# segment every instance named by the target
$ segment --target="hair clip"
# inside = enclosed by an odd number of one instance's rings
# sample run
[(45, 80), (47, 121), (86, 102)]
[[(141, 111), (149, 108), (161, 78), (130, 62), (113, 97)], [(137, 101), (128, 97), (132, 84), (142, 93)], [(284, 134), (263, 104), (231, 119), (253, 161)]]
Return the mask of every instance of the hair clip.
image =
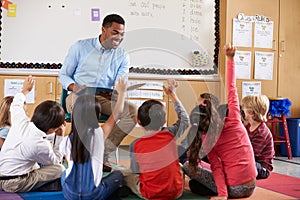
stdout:
[(194, 126), (198, 126), (198, 124), (196, 123), (191, 124)]
[(204, 107), (206, 107), (208, 105), (204, 103), (200, 104)]

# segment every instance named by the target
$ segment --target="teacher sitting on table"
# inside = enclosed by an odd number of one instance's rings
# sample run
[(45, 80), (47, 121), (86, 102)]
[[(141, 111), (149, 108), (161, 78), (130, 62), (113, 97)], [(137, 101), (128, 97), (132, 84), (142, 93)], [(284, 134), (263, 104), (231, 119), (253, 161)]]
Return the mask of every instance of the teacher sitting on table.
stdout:
[[(110, 14), (105, 17), (102, 24), (102, 32), (99, 37), (82, 40), (77, 41), (69, 50), (62, 67), (59, 72), (58, 78), (64, 89), (66, 89), (71, 92), (66, 99), (66, 103), (67, 111), (70, 113), (77, 97), (76, 93), (87, 87), (112, 89), (116, 81), (121, 77), (127, 77), (129, 70), (129, 57), (125, 50), (119, 46), (124, 37), (124, 33), (125, 22), (123, 18), (116, 14)], [(108, 163), (108, 156), (111, 152), (115, 151), (123, 139), (136, 125), (136, 106), (128, 102), (125, 102), (124, 111), (119, 121), (105, 142), (104, 163), (103, 171), (110, 171), (111, 168)], [(103, 93), (96, 96), (99, 99), (102, 107), (101, 113), (109, 116), (112, 112), (113, 100), (111, 100), (111, 93), (101, 92)]]

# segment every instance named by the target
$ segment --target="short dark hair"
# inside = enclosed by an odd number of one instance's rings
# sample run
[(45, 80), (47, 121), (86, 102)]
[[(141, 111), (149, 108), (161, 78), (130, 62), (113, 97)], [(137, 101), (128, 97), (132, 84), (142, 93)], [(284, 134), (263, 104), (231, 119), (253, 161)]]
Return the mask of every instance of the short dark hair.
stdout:
[(159, 101), (151, 99), (144, 102), (138, 109), (138, 115), (137, 117), (141, 123), (142, 126), (147, 130), (158, 130), (164, 125), (166, 118), (166, 113), (164, 109), (164, 105)]
[(57, 128), (64, 124), (65, 120), (65, 113), (61, 105), (54, 101), (48, 100), (41, 103), (35, 108), (32, 119), (31, 120), (37, 128), (41, 130), (46, 133), (49, 129), (53, 128)]
[(114, 14), (109, 14), (111, 15), (107, 15), (103, 20), (102, 26), (105, 27), (111, 27), (112, 23), (114, 22), (120, 24), (125, 25), (125, 21), (120, 15)]

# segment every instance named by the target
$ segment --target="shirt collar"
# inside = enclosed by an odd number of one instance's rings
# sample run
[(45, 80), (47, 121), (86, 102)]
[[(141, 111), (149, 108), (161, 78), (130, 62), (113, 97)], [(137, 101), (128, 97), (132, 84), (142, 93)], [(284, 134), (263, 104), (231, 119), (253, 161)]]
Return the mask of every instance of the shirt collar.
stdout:
[(108, 50), (104, 48), (100, 42), (100, 39), (101, 35), (100, 35), (96, 38), (95, 39), (95, 46), (97, 50), (103, 53), (105, 51), (109, 51), (111, 52), (115, 49), (110, 49)]

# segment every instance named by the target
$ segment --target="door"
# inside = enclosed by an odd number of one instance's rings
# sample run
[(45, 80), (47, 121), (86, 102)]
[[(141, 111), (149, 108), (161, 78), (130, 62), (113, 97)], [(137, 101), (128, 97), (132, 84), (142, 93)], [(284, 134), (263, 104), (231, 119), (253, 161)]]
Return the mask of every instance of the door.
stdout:
[(300, 41), (299, 37), (300, 29), (300, 0), (280, 0), (280, 17), (279, 40), (279, 59), (278, 72), (278, 95), (283, 97), (287, 97), (292, 102), (291, 111), (291, 117), (298, 118), (300, 117), (300, 88), (299, 90), (300, 82)]

